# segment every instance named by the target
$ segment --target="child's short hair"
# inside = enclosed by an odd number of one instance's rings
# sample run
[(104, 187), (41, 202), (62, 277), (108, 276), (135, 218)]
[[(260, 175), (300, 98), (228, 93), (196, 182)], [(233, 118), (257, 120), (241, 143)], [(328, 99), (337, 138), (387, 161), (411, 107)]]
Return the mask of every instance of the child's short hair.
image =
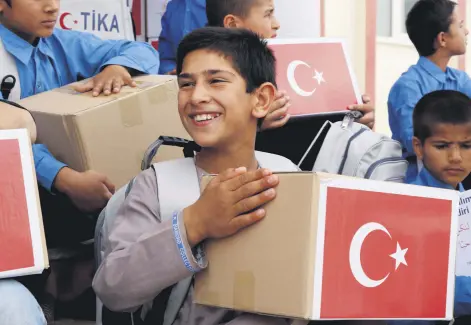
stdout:
[(424, 96), (417, 104), (413, 113), (413, 118), (414, 136), (424, 143), (427, 138), (433, 135), (433, 130), (436, 125), (441, 123), (448, 124), (465, 124), (471, 122), (471, 99), (466, 95), (460, 92), (451, 90), (438, 90), (430, 93)]
[(223, 56), (232, 63), (233, 68), (237, 71), (246, 82), (247, 93), (251, 93), (263, 84), (267, 82), (272, 83), (276, 88), (276, 70), (275, 65), (276, 61), (272, 51), (269, 49), (265, 40), (260, 39), (258, 35), (246, 29), (227, 28), (217, 27), (204, 27), (196, 30), (187, 35), (181, 42), (177, 51), (177, 75), (181, 73), (183, 62), (186, 56), (192, 52), (199, 50), (208, 50), (219, 54)]
[(406, 27), (408, 35), (418, 52), (420, 56), (429, 56), (435, 53), (436, 49), (434, 45), (435, 40), (438, 34), (442, 32), (448, 32), (452, 21), (452, 16), (456, 3), (451, 0), (419, 0), (411, 9), (407, 16), (406, 23)]
[(230, 14), (244, 18), (248, 15), (253, 6), (258, 0), (206, 0), (206, 11), (208, 23), (208, 26), (219, 27), (224, 27), (224, 18)]

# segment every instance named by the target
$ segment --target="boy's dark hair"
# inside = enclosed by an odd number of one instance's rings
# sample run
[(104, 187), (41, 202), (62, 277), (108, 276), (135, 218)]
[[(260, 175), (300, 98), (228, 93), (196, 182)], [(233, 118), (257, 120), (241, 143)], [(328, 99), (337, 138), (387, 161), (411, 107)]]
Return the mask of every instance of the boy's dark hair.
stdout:
[(427, 138), (433, 136), (433, 130), (437, 124), (465, 124), (471, 122), (471, 99), (466, 95), (460, 92), (452, 90), (440, 90), (429, 93), (419, 100), (413, 112), (413, 118), (414, 136), (418, 138), (423, 144)]
[(456, 3), (450, 0), (419, 0), (411, 9), (407, 16), (406, 23), (406, 27), (408, 35), (418, 52), (420, 56), (429, 56), (436, 53), (435, 42), (436, 37), (442, 32), (448, 32), (452, 21), (452, 16)]
[(246, 89), (247, 93), (251, 93), (263, 84), (267, 82), (272, 83), (276, 88), (276, 61), (271, 49), (269, 49), (265, 40), (260, 39), (258, 35), (246, 29), (239, 29), (216, 27), (205, 27), (193, 31), (182, 40), (177, 51), (177, 75), (181, 74), (183, 62), (186, 56), (192, 52), (199, 50), (208, 50), (219, 54), (223, 56), (232, 63), (233, 67), (246, 82)]
[(224, 18), (230, 14), (244, 18), (248, 15), (253, 6), (258, 0), (206, 0), (206, 13), (208, 22), (208, 26), (219, 27), (224, 27)]

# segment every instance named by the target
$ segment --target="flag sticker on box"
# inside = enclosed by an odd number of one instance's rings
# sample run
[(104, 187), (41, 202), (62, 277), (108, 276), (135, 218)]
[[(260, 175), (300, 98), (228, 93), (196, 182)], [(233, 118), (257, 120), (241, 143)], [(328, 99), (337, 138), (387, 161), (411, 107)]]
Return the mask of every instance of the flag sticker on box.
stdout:
[(323, 38), (318, 39), (294, 40), (279, 39), (269, 41), (269, 46), (274, 52), (276, 59), (277, 79), (278, 89), (287, 92), (291, 100), (290, 114), (293, 116), (336, 113), (346, 111), (347, 106), (361, 102), (361, 96), (353, 70), (342, 40)]
[(8, 278), (26, 275), (39, 274), (48, 266), (48, 259), (46, 246), (36, 178), (29, 135), (27, 131), (23, 130), (0, 130), (0, 178), (0, 248), (0, 278)]

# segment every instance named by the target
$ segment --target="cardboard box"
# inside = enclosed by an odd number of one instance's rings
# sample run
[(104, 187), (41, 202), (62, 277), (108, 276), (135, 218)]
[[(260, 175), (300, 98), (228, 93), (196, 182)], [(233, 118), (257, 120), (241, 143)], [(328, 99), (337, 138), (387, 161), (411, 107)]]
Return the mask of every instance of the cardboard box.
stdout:
[(0, 278), (11, 278), (42, 273), (44, 269), (49, 267), (48, 255), (46, 245), (42, 216), (40, 207), (38, 190), (29, 133), (25, 128), (17, 130), (0, 130), (0, 248)]
[(266, 206), (267, 215), (264, 220), (231, 237), (206, 243), (206, 253), (209, 263), (208, 269), (197, 275), (195, 285), (195, 303), (255, 313), (307, 320), (364, 319), (451, 319), (453, 315), (454, 273), (457, 233), (457, 211), (459, 196), (453, 191), (311, 173), (281, 173), (276, 199)]
[[(91, 169), (107, 175), (116, 186), (121, 187), (140, 172), (141, 161), (148, 146), (162, 135), (189, 138), (180, 120), (177, 105), (178, 85), (174, 76), (142, 76), (134, 79), (138, 82), (138, 88), (124, 87), (119, 94), (107, 96), (92, 97), (91, 93), (79, 94), (73, 91), (70, 85), (24, 99), (19, 103), (31, 111), (36, 121), (38, 132), (38, 143), (45, 143), (51, 152), (57, 159), (66, 163), (75, 170), (84, 171)], [(182, 149), (162, 147), (155, 158), (159, 161), (182, 157)]]

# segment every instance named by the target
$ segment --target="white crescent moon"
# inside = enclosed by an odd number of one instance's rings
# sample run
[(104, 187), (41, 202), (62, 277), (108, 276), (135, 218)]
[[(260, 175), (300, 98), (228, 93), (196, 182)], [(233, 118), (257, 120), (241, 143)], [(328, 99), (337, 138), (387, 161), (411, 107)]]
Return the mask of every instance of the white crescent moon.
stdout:
[(293, 60), (289, 65), (287, 69), (287, 78), (290, 85), (295, 92), (299, 95), (304, 97), (308, 97), (312, 95), (313, 95), (316, 90), (316, 87), (313, 91), (309, 92), (308, 92), (302, 89), (298, 84), (295, 78), (295, 71), (297, 67), (301, 65), (304, 66), (311, 68), (308, 64), (303, 61), (297, 60)]
[(383, 226), (381, 224), (372, 222), (364, 225), (356, 232), (351, 242), (349, 255), (350, 267), (354, 277), (359, 283), (365, 287), (370, 288), (378, 287), (380, 285), (389, 277), (389, 272), (382, 280), (373, 280), (366, 275), (364, 271), (361, 263), (361, 259), (360, 255), (363, 242), (370, 233), (374, 231), (382, 231), (388, 235), (391, 239), (391, 236), (387, 229)]

